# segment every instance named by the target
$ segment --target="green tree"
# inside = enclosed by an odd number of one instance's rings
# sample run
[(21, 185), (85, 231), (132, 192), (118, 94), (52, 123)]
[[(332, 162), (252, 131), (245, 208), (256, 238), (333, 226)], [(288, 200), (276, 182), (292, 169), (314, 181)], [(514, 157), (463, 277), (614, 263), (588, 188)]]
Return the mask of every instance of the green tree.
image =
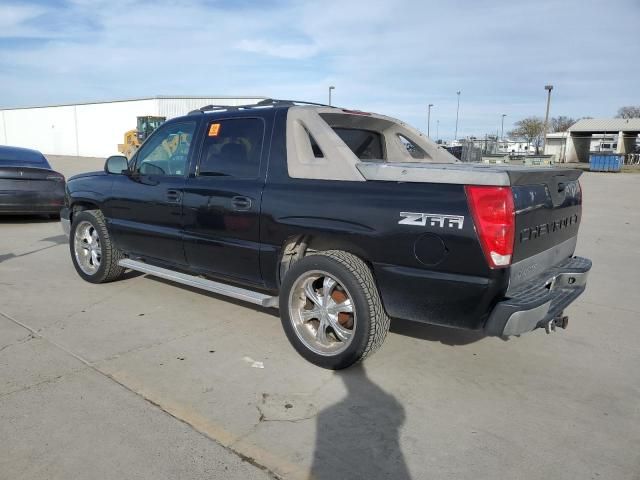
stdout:
[(541, 146), (544, 127), (544, 122), (541, 118), (533, 116), (535, 117), (529, 117), (515, 122), (515, 129), (510, 132), (509, 136), (514, 139), (521, 139), (526, 141), (529, 147), (533, 144), (536, 149), (536, 154), (538, 154), (540, 145)]

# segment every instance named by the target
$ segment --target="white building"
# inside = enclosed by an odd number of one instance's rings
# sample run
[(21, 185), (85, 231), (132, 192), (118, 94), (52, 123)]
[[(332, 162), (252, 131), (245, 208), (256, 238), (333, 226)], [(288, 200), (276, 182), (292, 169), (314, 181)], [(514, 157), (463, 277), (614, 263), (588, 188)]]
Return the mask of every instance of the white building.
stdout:
[(635, 152), (638, 136), (640, 132), (640, 118), (626, 119), (615, 118), (611, 119), (583, 119), (578, 121), (565, 132), (548, 134), (544, 153), (555, 155), (558, 162), (589, 162), (590, 152), (607, 152), (625, 155)]
[(500, 140), (498, 144), (498, 150), (496, 153), (512, 154), (521, 155), (536, 154), (536, 148), (534, 144), (530, 144), (525, 141), (509, 140)]
[(136, 128), (136, 116), (164, 116), (168, 119), (186, 114), (190, 111), (209, 104), (228, 105), (254, 104), (265, 97), (221, 96), (156, 96), (144, 98), (73, 104), (0, 109), (0, 144), (36, 149), (46, 154), (103, 157), (117, 153), (117, 145), (123, 142), (124, 132)]

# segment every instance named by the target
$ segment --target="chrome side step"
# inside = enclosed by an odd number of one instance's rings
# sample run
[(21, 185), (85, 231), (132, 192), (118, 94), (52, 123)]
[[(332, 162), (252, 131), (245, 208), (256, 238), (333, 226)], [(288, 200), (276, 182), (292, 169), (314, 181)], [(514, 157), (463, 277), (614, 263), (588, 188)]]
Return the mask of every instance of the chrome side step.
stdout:
[(117, 263), (123, 267), (168, 280), (201, 289), (218, 294), (266, 307), (278, 308), (278, 296), (272, 296), (246, 289), (217, 282), (200, 277), (187, 274), (155, 266), (142, 262), (130, 259), (123, 259)]

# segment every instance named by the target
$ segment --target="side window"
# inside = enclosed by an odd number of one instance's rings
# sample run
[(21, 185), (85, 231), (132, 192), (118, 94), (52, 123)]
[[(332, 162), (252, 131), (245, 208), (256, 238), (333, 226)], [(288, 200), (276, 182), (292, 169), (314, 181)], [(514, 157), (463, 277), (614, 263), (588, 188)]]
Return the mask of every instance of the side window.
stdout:
[(142, 147), (136, 158), (136, 171), (144, 175), (155, 175), (184, 176), (188, 167), (187, 162), (196, 123), (192, 122), (184, 122), (165, 125), (161, 126)]
[(259, 174), (264, 132), (264, 121), (259, 118), (236, 118), (210, 122), (205, 131), (205, 138), (199, 165), (198, 176), (230, 176), (240, 178), (257, 178)]
[(307, 131), (311, 148), (315, 158), (324, 158), (324, 155), (322, 151), (317, 143), (315, 139), (311, 134), (311, 133)]
[(422, 149), (413, 142), (404, 136), (398, 133), (397, 137), (406, 149), (413, 159), (424, 159), (429, 157)]

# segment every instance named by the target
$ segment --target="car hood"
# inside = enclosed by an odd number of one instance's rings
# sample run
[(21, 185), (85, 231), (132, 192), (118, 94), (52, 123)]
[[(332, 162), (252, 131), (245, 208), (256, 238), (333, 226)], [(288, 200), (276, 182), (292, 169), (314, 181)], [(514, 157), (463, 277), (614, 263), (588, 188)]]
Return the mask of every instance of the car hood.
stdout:
[(93, 172), (87, 172), (78, 174), (73, 176), (68, 179), (68, 181), (72, 181), (72, 180), (91, 177), (102, 176), (107, 175), (106, 172), (102, 171), (95, 171)]

